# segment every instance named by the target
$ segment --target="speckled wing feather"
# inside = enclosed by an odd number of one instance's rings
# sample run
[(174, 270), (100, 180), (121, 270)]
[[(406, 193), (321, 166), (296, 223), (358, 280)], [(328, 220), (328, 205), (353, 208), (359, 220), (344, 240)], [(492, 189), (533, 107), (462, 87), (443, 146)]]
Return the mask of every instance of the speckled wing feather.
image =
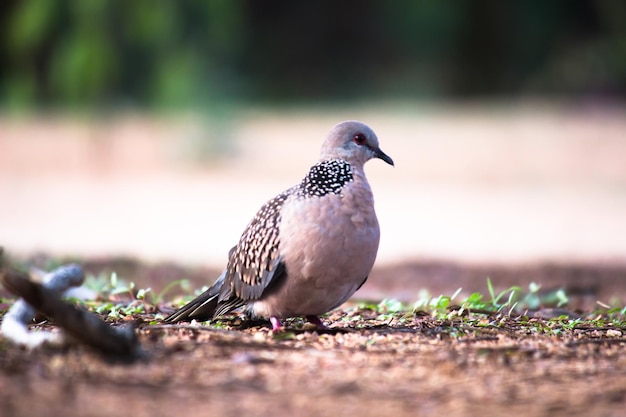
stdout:
[(225, 281), (220, 290), (215, 317), (244, 305), (247, 301), (259, 299), (270, 284), (285, 274), (285, 268), (279, 253), (279, 229), (281, 208), (291, 193), (292, 189), (282, 193), (262, 206), (253, 219), (246, 228), (229, 260), (226, 270)]
[(275, 282), (285, 275), (286, 271), (279, 254), (279, 233), (280, 211), (284, 203), (291, 193), (291, 188), (263, 205), (246, 228), (237, 245), (229, 251), (229, 260), (226, 268), (211, 287), (193, 300), (166, 318), (164, 322), (172, 322), (195, 319), (201, 321), (208, 320), (231, 311), (244, 305), (249, 301), (259, 299), (271, 282)]

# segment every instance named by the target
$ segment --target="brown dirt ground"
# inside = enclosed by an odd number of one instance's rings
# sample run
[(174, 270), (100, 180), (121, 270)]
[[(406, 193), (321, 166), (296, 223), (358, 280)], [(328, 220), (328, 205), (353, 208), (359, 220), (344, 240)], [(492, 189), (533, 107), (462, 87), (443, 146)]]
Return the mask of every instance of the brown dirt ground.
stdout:
[[(0, 410), (2, 416), (73, 416), (270, 415), (315, 416), (323, 415), (396, 416), (435, 415), (522, 415), (621, 416), (626, 396), (625, 328), (593, 328), (563, 329), (558, 336), (528, 330), (515, 319), (507, 319), (496, 325), (499, 317), (485, 316), (480, 319), (481, 326), (469, 326), (461, 322), (437, 321), (429, 317), (412, 316), (404, 320), (380, 321), (373, 311), (344, 308), (329, 314), (324, 320), (334, 332), (320, 334), (303, 327), (301, 320), (290, 321), (288, 333), (274, 334), (266, 327), (241, 328), (239, 319), (228, 320), (224, 329), (185, 325), (149, 325), (152, 316), (134, 317), (146, 358), (130, 364), (107, 360), (85, 347), (28, 351), (0, 339)], [(485, 275), (490, 275), (499, 289), (533, 280), (551, 288), (565, 287), (571, 296), (572, 308), (593, 309), (594, 300), (624, 299), (623, 280), (626, 268), (619, 265), (583, 265), (471, 266), (439, 262), (425, 262), (377, 270), (359, 296), (363, 299), (395, 294), (408, 299), (422, 287), (434, 294), (451, 294), (457, 287), (484, 292)], [(188, 269), (175, 265), (147, 265), (127, 260), (99, 260), (84, 262), (88, 272), (116, 269), (142, 286), (149, 281), (157, 291), (175, 277), (189, 277), (194, 287), (205, 283), (209, 271)], [(394, 287), (387, 287), (388, 277), (393, 277)]]

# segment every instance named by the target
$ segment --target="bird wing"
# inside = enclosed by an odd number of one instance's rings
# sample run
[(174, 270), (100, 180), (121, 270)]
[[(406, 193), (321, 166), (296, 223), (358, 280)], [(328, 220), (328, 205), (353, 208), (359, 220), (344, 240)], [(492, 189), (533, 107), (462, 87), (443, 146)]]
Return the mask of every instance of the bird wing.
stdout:
[(279, 253), (279, 230), (281, 209), (288, 196), (288, 191), (279, 195), (265, 204), (247, 226), (237, 245), (229, 251), (229, 260), (226, 268), (210, 288), (190, 302), (166, 318), (164, 322), (174, 322), (195, 319), (201, 321), (208, 320), (231, 311), (261, 297), (270, 284), (279, 282), (286, 274), (285, 266)]
[(279, 252), (280, 211), (288, 195), (286, 191), (266, 203), (258, 212), (246, 228), (230, 257), (226, 270), (225, 281), (220, 291), (215, 316), (222, 314), (244, 305), (246, 302), (259, 299), (270, 285), (277, 282), (286, 275), (286, 269)]

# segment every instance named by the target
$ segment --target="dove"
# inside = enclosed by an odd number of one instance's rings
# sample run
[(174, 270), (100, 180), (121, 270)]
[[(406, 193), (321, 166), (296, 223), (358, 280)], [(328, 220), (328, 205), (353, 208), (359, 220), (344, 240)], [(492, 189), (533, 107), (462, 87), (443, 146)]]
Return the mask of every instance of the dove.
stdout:
[(364, 164), (375, 157), (394, 167), (394, 161), (380, 149), (377, 136), (369, 126), (359, 121), (345, 121), (333, 127), (323, 142), (319, 158), (298, 184), (277, 195), (262, 206), (244, 230), (237, 244), (230, 250), (226, 267), (211, 287), (196, 298), (166, 318), (165, 322), (210, 320), (242, 307), (249, 317), (270, 319), (273, 331), (282, 328), (281, 320), (290, 317), (304, 317), (319, 327), (325, 327), (319, 316), (336, 308), (349, 299), (365, 282), (374, 264), (379, 246), (380, 230), (375, 210), (373, 194), (364, 171)]

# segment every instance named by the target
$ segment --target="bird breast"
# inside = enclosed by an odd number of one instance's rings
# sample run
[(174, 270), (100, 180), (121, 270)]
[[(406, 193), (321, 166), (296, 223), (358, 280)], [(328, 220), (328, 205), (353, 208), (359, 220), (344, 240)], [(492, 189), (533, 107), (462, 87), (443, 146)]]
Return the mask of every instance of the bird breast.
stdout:
[(255, 303), (253, 310), (257, 315), (285, 317), (303, 315), (319, 315), (331, 310), (346, 301), (359, 287), (368, 276), (375, 261), (379, 242), (379, 227), (375, 212), (372, 192), (362, 172), (356, 172), (352, 181), (344, 185), (340, 194), (329, 194), (319, 197), (295, 197), (286, 201), (281, 211), (279, 239), (279, 250), (286, 268), (287, 276), (280, 288)]

